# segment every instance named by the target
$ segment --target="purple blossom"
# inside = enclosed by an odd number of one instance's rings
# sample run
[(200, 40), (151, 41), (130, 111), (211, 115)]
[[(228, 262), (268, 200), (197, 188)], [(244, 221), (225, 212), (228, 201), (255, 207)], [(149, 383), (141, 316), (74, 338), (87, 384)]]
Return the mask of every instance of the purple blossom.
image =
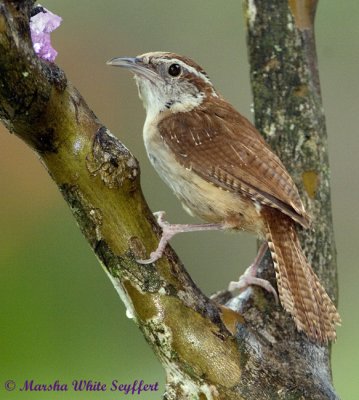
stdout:
[(61, 24), (62, 18), (54, 14), (45, 8), (38, 5), (36, 8), (37, 13), (30, 18), (30, 26), (31, 36), (35, 53), (41, 58), (49, 61), (53, 63), (58, 53), (51, 45), (50, 33), (54, 30)]

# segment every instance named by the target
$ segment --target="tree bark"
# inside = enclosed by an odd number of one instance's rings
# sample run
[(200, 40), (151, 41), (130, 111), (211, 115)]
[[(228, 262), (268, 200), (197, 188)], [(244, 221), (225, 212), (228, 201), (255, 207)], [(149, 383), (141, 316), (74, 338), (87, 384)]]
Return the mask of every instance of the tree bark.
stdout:
[[(310, 342), (305, 335), (297, 332), (291, 319), (270, 296), (258, 289), (247, 290), (240, 296), (232, 298), (228, 292), (222, 292), (210, 300), (197, 288), (172, 249), (168, 245), (164, 255), (156, 264), (144, 266), (134, 261), (148, 255), (158, 242), (160, 231), (143, 197), (139, 183), (140, 168), (136, 159), (102, 124), (88, 107), (84, 100), (56, 65), (41, 60), (34, 54), (29, 31), (29, 20), (34, 0), (1, 0), (0, 5), (0, 118), (11, 133), (15, 133), (37, 152), (73, 213), (79, 226), (126, 306), (128, 315), (132, 317), (161, 361), (167, 373), (166, 399), (337, 399), (331, 382), (328, 349)], [(307, 27), (306, 11), (314, 10), (314, 2), (303, 2), (308, 7), (298, 13), (299, 1), (268, 6), (271, 2), (250, 0), (247, 4), (250, 55), (255, 101), (257, 126), (268, 136), (273, 146), (281, 156), (305, 195), (306, 203), (315, 218), (315, 231), (302, 233), (303, 243), (310, 260), (323, 280), (330, 294), (335, 294), (335, 256), (330, 214), (328, 177), (324, 122), (315, 65), (312, 23)], [(266, 32), (269, 14), (278, 17), (278, 31), (271, 39)], [(266, 258), (261, 268), (261, 275), (275, 281), (270, 259)]]
[(327, 136), (318, 73), (314, 31), (314, 22), (317, 0), (277, 0), (269, 2), (264, 0), (256, 0), (246, 2), (247, 11), (248, 45), (254, 101), (255, 123), (257, 127), (280, 157), (299, 188), (307, 210), (312, 218), (312, 232), (302, 232), (302, 243), (310, 262), (323, 283), (330, 297), (336, 300), (338, 296), (336, 253), (332, 221)]

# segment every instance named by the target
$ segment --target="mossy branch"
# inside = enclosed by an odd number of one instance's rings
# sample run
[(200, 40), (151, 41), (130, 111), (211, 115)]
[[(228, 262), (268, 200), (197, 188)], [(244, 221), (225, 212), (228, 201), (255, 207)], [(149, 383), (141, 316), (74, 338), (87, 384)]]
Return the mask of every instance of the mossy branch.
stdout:
[[(145, 257), (156, 247), (160, 231), (143, 197), (140, 186), (140, 170), (136, 158), (99, 121), (78, 92), (67, 80), (65, 74), (55, 65), (42, 61), (33, 52), (29, 29), (29, 21), (33, 0), (16, 1), (0, 0), (0, 117), (8, 130), (21, 138), (38, 153), (72, 211), (80, 228), (134, 319), (166, 369), (167, 377), (165, 399), (296, 399), (302, 398), (321, 399), (336, 398), (331, 382), (327, 350), (310, 342), (304, 335), (297, 332), (289, 316), (273, 303), (273, 299), (257, 289), (246, 291), (241, 297), (232, 298), (226, 291), (213, 300), (208, 299), (195, 285), (172, 249), (168, 245), (164, 257), (153, 265), (144, 266), (137, 263), (136, 259)], [(292, 20), (295, 32), (299, 35), (291, 9), (283, 9), (287, 19)], [(268, 259), (262, 270), (272, 279), (272, 267)], [(287, 140), (283, 128), (282, 141)], [(309, 85), (304, 91), (312, 92)], [(261, 12), (258, 4), (257, 15)]]

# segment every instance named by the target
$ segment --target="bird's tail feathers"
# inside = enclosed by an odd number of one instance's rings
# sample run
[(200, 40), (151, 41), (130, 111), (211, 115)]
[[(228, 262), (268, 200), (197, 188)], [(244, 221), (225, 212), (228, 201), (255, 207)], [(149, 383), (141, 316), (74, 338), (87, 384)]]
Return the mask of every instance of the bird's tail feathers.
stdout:
[(279, 295), (281, 303), (285, 310), (291, 314), (298, 329), (305, 332), (311, 339), (317, 342), (324, 343), (335, 340), (336, 336), (335, 326), (341, 322), (340, 317), (334, 305), (309, 264), (305, 256), (301, 247), (294, 223), (289, 217), (281, 215), (281, 218), (277, 218), (280, 211), (273, 209), (264, 209), (266, 225), (266, 237), (272, 257), (276, 275)]

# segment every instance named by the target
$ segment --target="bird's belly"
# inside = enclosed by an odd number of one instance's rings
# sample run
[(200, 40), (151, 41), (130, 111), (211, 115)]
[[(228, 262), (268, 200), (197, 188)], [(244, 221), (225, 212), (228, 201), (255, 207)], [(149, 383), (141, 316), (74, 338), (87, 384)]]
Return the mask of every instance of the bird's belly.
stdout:
[(180, 200), (185, 210), (191, 214), (199, 217), (208, 222), (224, 223), (228, 229), (237, 229), (255, 232), (257, 234), (261, 235), (264, 229), (258, 206), (256, 207), (253, 201), (237, 193), (226, 191), (206, 181), (190, 169), (179, 164), (169, 149), (162, 143), (153, 143), (146, 143), (148, 156), (153, 166), (164, 182), (171, 188), (174, 193)]

